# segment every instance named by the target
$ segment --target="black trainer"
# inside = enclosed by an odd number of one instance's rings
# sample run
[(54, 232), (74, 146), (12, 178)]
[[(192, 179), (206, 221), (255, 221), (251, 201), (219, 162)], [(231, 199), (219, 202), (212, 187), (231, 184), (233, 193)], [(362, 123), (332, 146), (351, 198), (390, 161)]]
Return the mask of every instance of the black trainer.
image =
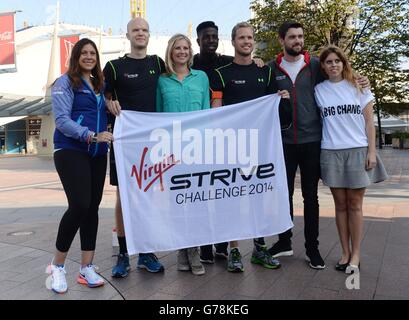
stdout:
[(314, 249), (306, 252), (306, 258), (309, 263), (309, 266), (314, 269), (320, 269), (318, 270), (325, 269), (325, 267), (326, 267), (323, 259), (322, 258), (318, 249)]
[(293, 254), (293, 252), (292, 247), (290, 243), (286, 243), (282, 241), (278, 241), (269, 249), (268, 250), (268, 251), (273, 258), (276, 258), (282, 256), (292, 256)]
[(216, 247), (215, 253), (215, 257), (223, 259), (228, 259), (228, 250), (227, 252), (228, 243), (221, 243), (219, 244), (215, 244), (215, 249)]
[(213, 264), (214, 262), (213, 248), (212, 245), (207, 245), (205, 246), (201, 246), (200, 249), (200, 262), (207, 264)]

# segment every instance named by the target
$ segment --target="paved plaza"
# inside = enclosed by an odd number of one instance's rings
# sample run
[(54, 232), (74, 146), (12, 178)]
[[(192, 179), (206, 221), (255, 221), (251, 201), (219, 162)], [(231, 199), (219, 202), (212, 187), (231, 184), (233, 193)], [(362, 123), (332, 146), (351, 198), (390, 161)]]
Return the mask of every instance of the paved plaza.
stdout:
[[(206, 275), (195, 276), (188, 272), (176, 271), (176, 252), (164, 252), (157, 254), (167, 270), (161, 274), (151, 274), (143, 270), (136, 269), (136, 257), (131, 258), (132, 271), (126, 279), (112, 279), (111, 269), (116, 260), (115, 251), (112, 246), (112, 229), (114, 222), (115, 189), (107, 181), (100, 209), (100, 218), (95, 261), (107, 283), (104, 287), (91, 289), (75, 283), (79, 267), (80, 255), (78, 235), (74, 241), (66, 265), (69, 290), (65, 295), (58, 295), (46, 289), (45, 282), (46, 278), (45, 267), (52, 260), (58, 224), (66, 208), (66, 199), (52, 160), (46, 157), (0, 157), (0, 299), (46, 299), (50, 300), (91, 299), (118, 300), (127, 299), (190, 300), (213, 299), (217, 300), (290, 299), (409, 299), (409, 151), (389, 148), (379, 151), (390, 177), (388, 181), (369, 187), (364, 202), (364, 237), (362, 245), (361, 270), (359, 281), (360, 289), (349, 290), (346, 286), (346, 275), (333, 269), (340, 256), (340, 248), (334, 216), (334, 206), (329, 189), (321, 184), (319, 189), (320, 205), (320, 250), (328, 268), (318, 271), (309, 268), (305, 260), (302, 207), (298, 176), (295, 198), (295, 223), (293, 244), (294, 256), (281, 258), (282, 268), (275, 270), (269, 270), (250, 263), (252, 240), (240, 241), (245, 269), (244, 273), (237, 274), (226, 272), (226, 260), (218, 261), (213, 265), (206, 265)], [(269, 246), (276, 241), (276, 237), (266, 239)]]

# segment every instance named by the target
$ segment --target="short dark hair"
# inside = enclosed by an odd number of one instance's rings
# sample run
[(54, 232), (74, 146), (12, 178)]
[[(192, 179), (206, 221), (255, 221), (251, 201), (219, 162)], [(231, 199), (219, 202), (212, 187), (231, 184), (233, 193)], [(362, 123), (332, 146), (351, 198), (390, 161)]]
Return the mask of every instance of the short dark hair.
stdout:
[(286, 35), (286, 34), (290, 28), (299, 28), (303, 29), (303, 25), (300, 23), (293, 21), (286, 21), (279, 27), (278, 32), (281, 39), (284, 39)]
[(198, 38), (200, 34), (204, 29), (209, 28), (213, 28), (217, 30), (218, 30), (218, 26), (212, 21), (204, 21), (198, 25), (196, 29), (197, 34)]

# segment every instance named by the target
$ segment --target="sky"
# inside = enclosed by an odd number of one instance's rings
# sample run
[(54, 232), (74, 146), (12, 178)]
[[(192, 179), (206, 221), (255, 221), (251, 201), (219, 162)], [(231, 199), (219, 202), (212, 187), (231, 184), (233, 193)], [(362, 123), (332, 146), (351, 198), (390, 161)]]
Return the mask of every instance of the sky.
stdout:
[[(233, 26), (238, 22), (250, 19), (250, 12), (249, 7), (252, 0), (147, 0), (147, 19), (150, 24), (151, 33), (160, 34), (173, 34), (178, 32), (187, 33), (189, 23), (192, 23), (193, 33), (195, 35), (195, 27), (204, 20), (214, 20), (219, 27), (219, 34), (228, 36)], [(110, 26), (114, 35), (126, 32), (126, 25), (130, 17), (130, 0), (60, 0), (60, 21), (65, 23), (80, 24), (96, 27), (102, 27), (106, 32)], [(0, 12), (23, 10), (16, 14), (16, 28), (21, 29), (25, 20), (30, 25), (43, 25), (52, 23), (57, 0), (0, 0)]]

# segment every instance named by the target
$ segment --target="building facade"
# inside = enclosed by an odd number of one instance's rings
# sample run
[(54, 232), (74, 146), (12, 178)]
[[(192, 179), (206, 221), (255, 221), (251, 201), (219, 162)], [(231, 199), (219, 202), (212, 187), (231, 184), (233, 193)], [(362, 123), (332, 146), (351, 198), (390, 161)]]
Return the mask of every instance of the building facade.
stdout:
[[(63, 50), (69, 50), (71, 46), (58, 46), (57, 54), (52, 55), (54, 33), (56, 29), (54, 25), (45, 26), (29, 27), (16, 32), (16, 72), (10, 73), (0, 73), (0, 155), (8, 153), (51, 154), (53, 150), (52, 145), (52, 137), (54, 129), (54, 123), (49, 93), (50, 73), (52, 79), (56, 79), (61, 73), (60, 67), (69, 54)], [(80, 38), (87, 37), (94, 41), (99, 48), (102, 67), (108, 61), (124, 55), (130, 51), (129, 42), (125, 35), (111, 36), (102, 32), (98, 29), (85, 26), (65, 24), (58, 24), (58, 35), (60, 39), (74, 35)], [(164, 58), (169, 36), (152, 34), (149, 41), (148, 54), (156, 54)], [(219, 45), (219, 52), (223, 54), (234, 55), (234, 50), (229, 39), (221, 39)], [(194, 52), (199, 51), (196, 41), (192, 41)]]

